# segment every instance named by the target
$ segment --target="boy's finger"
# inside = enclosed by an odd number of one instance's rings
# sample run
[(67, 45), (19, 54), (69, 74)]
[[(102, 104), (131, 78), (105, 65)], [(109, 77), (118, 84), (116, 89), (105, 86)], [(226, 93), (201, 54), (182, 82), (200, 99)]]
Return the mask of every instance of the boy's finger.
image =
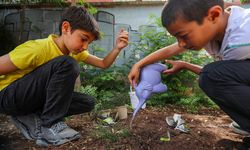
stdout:
[(121, 41), (128, 43), (128, 39), (124, 38), (120, 38)]
[(169, 74), (173, 73), (173, 69), (168, 69), (162, 72), (165, 74)]
[(128, 78), (131, 86), (132, 85), (133, 87), (133, 79), (131, 79), (128, 75)]
[(120, 33), (124, 32), (125, 30), (126, 29), (122, 28), (120, 29)]
[(139, 80), (135, 77), (132, 81), (132, 85), (134, 88), (137, 84), (137, 80)]
[(119, 35), (119, 38), (124, 38), (128, 39), (128, 36), (126, 35)]
[(120, 32), (120, 34), (124, 34), (128, 35), (128, 31), (127, 31), (123, 29), (121, 29)]
[(164, 61), (168, 64), (172, 64), (173, 61), (171, 60), (166, 60)]

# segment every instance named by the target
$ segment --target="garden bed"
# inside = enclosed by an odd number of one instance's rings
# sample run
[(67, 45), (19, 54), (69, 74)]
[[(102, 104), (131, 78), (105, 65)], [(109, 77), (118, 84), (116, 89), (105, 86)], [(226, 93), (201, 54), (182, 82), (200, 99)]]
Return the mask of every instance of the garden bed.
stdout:
[[(163, 108), (147, 108), (140, 111), (134, 122), (132, 131), (129, 127), (129, 123), (132, 115), (130, 111), (127, 119), (118, 121), (114, 124), (110, 126), (106, 126), (99, 121), (91, 120), (88, 114), (73, 116), (67, 120), (68, 125), (80, 132), (81, 132), (82, 136), (79, 140), (75, 141), (56, 147), (48, 147), (52, 150), (76, 150), (93, 149), (100, 150), (104, 149), (135, 150), (145, 150), (149, 149), (156, 150), (167, 149), (171, 150), (184, 149), (193, 149), (191, 150), (200, 149), (204, 150), (219, 149), (246, 149), (242, 143), (242, 137), (234, 133), (229, 129), (228, 125), (231, 121), (229, 117), (219, 110), (215, 109), (207, 109), (205, 108), (200, 110), (194, 114), (188, 113), (185, 108), (169, 105)], [(10, 123), (8, 117), (0, 114), (0, 149), (8, 149), (21, 150), (25, 149), (38, 150), (49, 149), (47, 148), (41, 148), (35, 145), (34, 141), (25, 140), (15, 127)], [(175, 113), (181, 114), (190, 129), (190, 134), (182, 133), (169, 127), (165, 121), (166, 116), (171, 116)], [(169, 141), (164, 141), (159, 139), (167, 136), (167, 132), (169, 132), (171, 137)]]

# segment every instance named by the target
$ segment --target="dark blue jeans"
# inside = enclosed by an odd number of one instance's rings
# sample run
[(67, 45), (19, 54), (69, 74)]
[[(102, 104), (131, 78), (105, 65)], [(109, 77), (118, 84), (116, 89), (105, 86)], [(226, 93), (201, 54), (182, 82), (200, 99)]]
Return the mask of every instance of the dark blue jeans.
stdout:
[(91, 111), (95, 107), (94, 98), (90, 96), (84, 94), (73, 92), (74, 88), (74, 84), (76, 79), (79, 74), (79, 66), (77, 62), (72, 58), (68, 56), (60, 56), (56, 58), (39, 67), (30, 73), (19, 79), (15, 81), (5, 88), (0, 91), (0, 112), (9, 115), (24, 115), (32, 113), (37, 113), (41, 118), (43, 126), (50, 126), (58, 121), (62, 120), (66, 116), (78, 114)]
[(235, 121), (241, 126), (241, 128), (249, 132), (250, 132), (250, 60), (230, 60), (226, 61), (220, 61), (209, 64), (205, 66), (200, 74), (199, 84), (201, 88), (217, 105)]

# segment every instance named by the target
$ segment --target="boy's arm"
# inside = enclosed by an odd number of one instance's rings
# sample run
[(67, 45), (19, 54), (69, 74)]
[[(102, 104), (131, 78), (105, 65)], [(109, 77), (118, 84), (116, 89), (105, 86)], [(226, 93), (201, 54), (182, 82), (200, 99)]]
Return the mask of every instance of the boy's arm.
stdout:
[(132, 84), (132, 80), (136, 84), (139, 78), (140, 70), (143, 66), (154, 63), (158, 61), (166, 59), (172, 56), (176, 55), (185, 51), (185, 49), (178, 46), (178, 43), (175, 43), (171, 45), (158, 50), (152, 53), (141, 60), (135, 64), (134, 65), (131, 70), (128, 76), (128, 78), (131, 84)]
[(115, 60), (118, 55), (122, 49), (128, 45), (128, 32), (123, 30), (121, 30), (116, 40), (116, 44), (111, 52), (109, 52), (107, 56), (102, 59), (90, 54), (86, 60), (84, 60), (85, 63), (101, 68), (105, 69), (112, 65), (112, 64)]
[(168, 74), (168, 75), (177, 73), (182, 70), (184, 69), (194, 72), (196, 74), (200, 74), (202, 67), (198, 65), (192, 64), (187, 62), (176, 60), (178, 61), (166, 60), (166, 63), (168, 63), (172, 65), (172, 68), (166, 70), (162, 73)]
[(19, 69), (14, 65), (10, 59), (9, 54), (7, 54), (0, 57), (0, 67), (1, 65), (0, 70), (0, 75), (3, 75), (8, 73), (13, 72)]

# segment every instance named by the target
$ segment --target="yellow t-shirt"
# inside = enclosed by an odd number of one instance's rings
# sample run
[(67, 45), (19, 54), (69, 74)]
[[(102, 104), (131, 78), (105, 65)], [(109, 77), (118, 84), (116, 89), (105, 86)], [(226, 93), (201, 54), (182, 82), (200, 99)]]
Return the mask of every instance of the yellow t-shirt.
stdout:
[[(9, 54), (11, 60), (16, 67), (19, 68), (17, 71), (4, 75), (0, 76), (0, 91), (14, 81), (22, 77), (41, 65), (56, 57), (63, 55), (63, 54), (60, 50), (55, 43), (53, 39), (57, 37), (56, 35), (49, 35), (49, 37), (44, 39), (32, 40), (28, 41), (23, 44), (22, 44), (17, 47), (12, 51)], [(81, 62), (79, 61), (84, 61), (89, 55), (88, 51), (84, 51), (76, 55), (70, 53), (69, 56), (73, 57), (76, 61)]]

